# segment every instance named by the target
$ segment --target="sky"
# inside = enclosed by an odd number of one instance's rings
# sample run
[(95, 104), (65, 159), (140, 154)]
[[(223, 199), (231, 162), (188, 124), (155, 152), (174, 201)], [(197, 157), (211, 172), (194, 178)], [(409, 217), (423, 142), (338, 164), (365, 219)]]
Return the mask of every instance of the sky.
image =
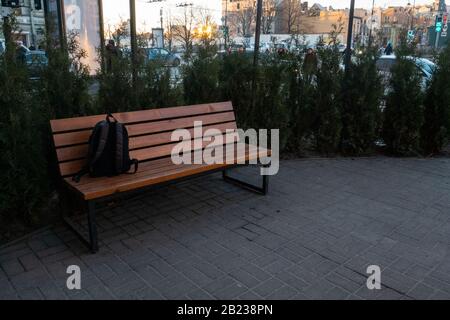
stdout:
[[(214, 18), (217, 23), (220, 24), (222, 12), (221, 11), (222, 0), (166, 0), (162, 2), (148, 3), (149, 0), (136, 0), (137, 12), (137, 26), (138, 32), (147, 31), (151, 31), (151, 27), (160, 27), (160, 8), (164, 6), (163, 14), (164, 20), (171, 16), (176, 16), (183, 9), (177, 8), (177, 4), (184, 3), (192, 3), (195, 8), (201, 8), (205, 11), (209, 12)], [(113, 26), (117, 24), (120, 20), (129, 18), (129, 0), (103, 0), (105, 24)], [(310, 6), (316, 2), (326, 6), (332, 6), (337, 9), (340, 8), (347, 8), (350, 4), (350, 0), (309, 0)], [(375, 0), (375, 5), (383, 7), (398, 5), (406, 6), (409, 0)], [(372, 0), (356, 0), (356, 7), (361, 8), (372, 8)], [(433, 3), (433, 0), (416, 0), (416, 5)], [(414, 0), (410, 0), (413, 4)]]
[[(209, 13), (217, 23), (220, 23), (222, 14), (221, 11), (221, 0), (167, 0), (160, 2), (148, 3), (149, 0), (136, 0), (136, 15), (138, 32), (145, 31), (151, 31), (151, 27), (160, 27), (160, 10), (163, 6), (163, 19), (168, 19), (169, 16), (176, 16), (183, 12), (184, 9), (176, 6), (179, 4), (188, 3), (192, 3), (193, 7)], [(103, 0), (104, 14), (104, 20), (106, 25), (114, 25), (121, 20), (129, 18), (129, 0)]]

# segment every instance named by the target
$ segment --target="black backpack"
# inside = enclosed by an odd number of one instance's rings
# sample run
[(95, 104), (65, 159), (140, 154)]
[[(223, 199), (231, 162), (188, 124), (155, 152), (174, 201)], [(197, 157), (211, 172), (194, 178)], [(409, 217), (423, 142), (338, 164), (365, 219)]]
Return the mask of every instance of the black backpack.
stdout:
[(89, 146), (86, 166), (77, 174), (72, 179), (78, 183), (83, 175), (88, 174), (92, 177), (114, 176), (126, 173), (130, 170), (132, 165), (134, 165), (134, 174), (138, 169), (138, 161), (129, 157), (129, 141), (127, 129), (123, 124), (119, 122), (109, 113), (105, 120), (97, 123), (93, 130), (89, 140)]

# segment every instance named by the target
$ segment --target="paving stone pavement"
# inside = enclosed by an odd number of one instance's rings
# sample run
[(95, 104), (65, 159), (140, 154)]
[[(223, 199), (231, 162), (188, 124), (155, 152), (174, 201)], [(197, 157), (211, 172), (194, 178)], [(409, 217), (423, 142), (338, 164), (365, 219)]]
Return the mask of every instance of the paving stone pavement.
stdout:
[[(282, 161), (280, 174), (270, 179), (270, 193), (265, 198), (223, 182), (220, 175), (212, 175), (166, 187), (106, 206), (98, 213), (100, 253), (91, 255), (70, 230), (62, 225), (53, 227), (8, 246), (0, 247), (0, 299), (450, 299), (450, 159), (397, 159), (380, 157), (364, 159), (316, 159)], [(382, 289), (373, 291), (366, 289), (368, 265), (379, 265), (382, 270)], [(81, 267), (81, 290), (67, 290), (67, 268), (70, 264)], [(255, 168), (245, 168), (236, 173), (249, 180), (256, 177)]]

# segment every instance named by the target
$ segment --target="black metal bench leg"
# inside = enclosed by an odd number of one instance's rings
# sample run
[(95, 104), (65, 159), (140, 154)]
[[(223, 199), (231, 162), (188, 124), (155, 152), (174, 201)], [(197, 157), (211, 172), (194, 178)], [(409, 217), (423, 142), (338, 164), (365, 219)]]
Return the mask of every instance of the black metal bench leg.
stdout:
[(93, 201), (88, 201), (88, 224), (89, 232), (90, 246), (92, 253), (94, 253), (98, 252), (98, 238), (96, 221), (95, 210), (95, 202)]
[[(66, 224), (89, 249), (94, 253), (98, 252), (98, 241), (96, 221), (95, 212), (95, 202), (91, 201), (86, 202), (87, 207), (88, 237), (86, 236), (86, 232), (80, 228), (78, 224), (73, 222), (71, 218), (68, 216), (68, 212), (62, 208), (61, 215), (63, 220)], [(63, 203), (62, 206), (63, 206), (68, 203)]]
[(231, 177), (227, 175), (227, 170), (223, 170), (225, 171), (222, 171), (223, 179), (227, 182), (231, 183), (246, 189), (263, 195), (267, 195), (268, 191), (269, 180), (269, 176), (265, 175), (262, 176), (262, 186), (256, 186), (247, 182), (245, 182), (236, 178)]
[(262, 194), (266, 195), (268, 194), (269, 182), (269, 176), (267, 175), (263, 175), (263, 187), (264, 193)]

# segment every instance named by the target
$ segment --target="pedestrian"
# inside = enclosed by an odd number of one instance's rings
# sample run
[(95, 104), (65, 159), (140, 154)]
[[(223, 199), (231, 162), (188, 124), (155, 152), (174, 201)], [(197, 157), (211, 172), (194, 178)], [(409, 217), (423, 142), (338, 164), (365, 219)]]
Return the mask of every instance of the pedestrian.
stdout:
[(386, 47), (385, 51), (385, 55), (391, 55), (393, 52), (393, 48), (391, 43), (389, 42)]
[(26, 61), (26, 55), (28, 51), (28, 49), (24, 46), (22, 41), (16, 41), (16, 62), (24, 64)]
[(137, 54), (137, 64), (139, 65), (144, 65), (147, 59), (147, 54), (145, 49), (141, 48), (139, 48)]
[(317, 56), (315, 52), (312, 48), (308, 48), (307, 52), (304, 59), (303, 68), (304, 73), (308, 78), (311, 76), (316, 73), (318, 65), (318, 60)]
[(119, 56), (119, 50), (117, 46), (116, 45), (114, 40), (109, 40), (107, 45), (106, 48), (106, 70), (108, 73), (112, 72), (113, 64), (114, 63), (113, 60), (117, 59)]

